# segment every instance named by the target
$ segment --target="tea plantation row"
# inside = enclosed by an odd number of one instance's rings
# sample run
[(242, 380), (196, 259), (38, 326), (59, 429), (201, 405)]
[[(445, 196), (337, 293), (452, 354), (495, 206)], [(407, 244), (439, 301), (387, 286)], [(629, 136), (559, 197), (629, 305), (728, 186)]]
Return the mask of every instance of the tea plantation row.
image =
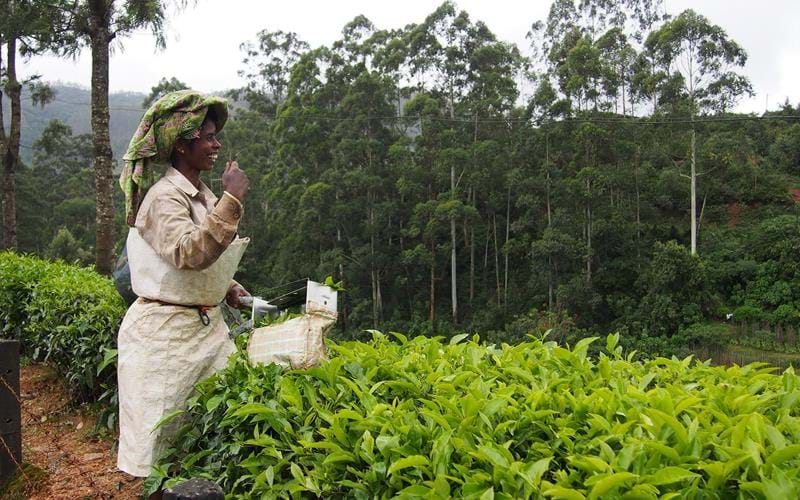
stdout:
[[(0, 337), (21, 340), (24, 353), (39, 361), (44, 361), (54, 366), (66, 379), (74, 397), (80, 401), (101, 400), (112, 407), (116, 405), (116, 333), (127, 308), (111, 281), (88, 269), (60, 262), (54, 262), (4, 251), (0, 253)], [(113, 427), (114, 412), (106, 412), (106, 423)]]
[[(149, 488), (200, 476), (219, 482), (233, 498), (343, 497), (468, 498), (790, 498), (800, 498), (800, 379), (791, 369), (779, 375), (766, 366), (714, 367), (687, 359), (634, 360), (617, 346), (618, 336), (608, 336), (603, 352), (588, 338), (569, 349), (541, 340), (510, 346), (491, 346), (460, 336), (448, 342), (420, 337), (409, 340), (397, 333), (393, 341), (375, 331), (371, 342), (331, 343), (332, 361), (312, 370), (282, 371), (274, 366), (251, 366), (237, 354), (226, 369), (201, 383), (188, 411), (171, 417), (185, 420), (181, 434), (147, 482)], [(86, 400), (103, 399), (112, 419), (115, 400), (115, 335), (125, 309), (111, 282), (83, 268), (0, 252), (0, 333), (21, 339), (27, 353), (56, 366), (65, 375), (76, 397)]]
[(251, 366), (239, 356), (232, 359), (227, 369), (202, 383), (186, 415), (183, 433), (150, 479), (151, 486), (169, 477), (168, 485), (196, 475), (215, 480), (236, 498), (342, 497), (365, 498), (510, 498), (545, 497), (573, 499), (592, 498), (798, 498), (800, 494), (800, 380), (791, 369), (778, 376), (765, 366), (723, 368), (685, 360), (660, 358), (640, 363), (622, 355), (617, 336), (608, 336), (605, 353), (589, 357), (590, 339), (583, 340), (570, 350), (542, 340), (502, 348), (456, 338), (449, 342), (421, 337), (391, 341), (376, 331), (372, 342), (333, 344), (334, 359), (319, 368), (284, 372), (273, 366)]

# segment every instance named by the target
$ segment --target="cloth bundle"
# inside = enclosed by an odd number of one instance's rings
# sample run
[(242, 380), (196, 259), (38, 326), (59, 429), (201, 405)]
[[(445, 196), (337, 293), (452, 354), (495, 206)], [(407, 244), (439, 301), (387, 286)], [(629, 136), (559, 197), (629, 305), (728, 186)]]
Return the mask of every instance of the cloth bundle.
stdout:
[(307, 308), (306, 314), (301, 317), (291, 319), (281, 323), (261, 328), (255, 329), (250, 337), (247, 352), (251, 363), (275, 363), (284, 367), (298, 369), (309, 368), (317, 365), (329, 358), (325, 343), (326, 336), (336, 322), (337, 314), (321, 308)]

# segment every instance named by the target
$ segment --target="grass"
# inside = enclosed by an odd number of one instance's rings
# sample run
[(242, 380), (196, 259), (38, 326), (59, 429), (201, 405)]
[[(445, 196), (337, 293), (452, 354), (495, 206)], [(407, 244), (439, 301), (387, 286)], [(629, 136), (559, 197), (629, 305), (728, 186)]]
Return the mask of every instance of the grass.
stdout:
[(800, 367), (800, 354), (766, 351), (749, 347), (735, 345), (731, 345), (727, 347), (727, 352), (736, 364), (742, 365), (754, 362), (763, 362), (771, 364), (782, 369), (788, 368), (789, 366)]
[(22, 471), (18, 470), (4, 485), (0, 485), (0, 498), (8, 500), (24, 500), (37, 490), (47, 477), (47, 471), (28, 463), (23, 463), (21, 467)]

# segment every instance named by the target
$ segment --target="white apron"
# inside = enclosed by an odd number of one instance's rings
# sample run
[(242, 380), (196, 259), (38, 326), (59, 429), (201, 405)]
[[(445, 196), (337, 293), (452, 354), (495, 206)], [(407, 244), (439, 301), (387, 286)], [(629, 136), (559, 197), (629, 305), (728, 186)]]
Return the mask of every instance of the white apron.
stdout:
[[(123, 320), (118, 337), (119, 437), (118, 469), (134, 476), (143, 477), (150, 475), (152, 465), (163, 452), (182, 424), (182, 419), (177, 418), (155, 430), (154, 426), (163, 416), (175, 410), (184, 409), (196, 383), (226, 366), (228, 356), (235, 351), (219, 306), (208, 310), (209, 325), (203, 326), (197, 308), (165, 304), (138, 299), (128, 310)], [(128, 248), (134, 290), (139, 296), (170, 303), (216, 305), (223, 299), (249, 239), (236, 239), (212, 266), (202, 271), (179, 270), (162, 259), (139, 235), (137, 229), (130, 228)]]

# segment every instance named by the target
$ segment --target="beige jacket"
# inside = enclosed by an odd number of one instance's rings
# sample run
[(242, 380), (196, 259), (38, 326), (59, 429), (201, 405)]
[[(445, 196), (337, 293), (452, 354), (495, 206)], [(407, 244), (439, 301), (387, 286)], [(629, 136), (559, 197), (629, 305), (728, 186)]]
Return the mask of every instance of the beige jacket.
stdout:
[(163, 177), (148, 191), (138, 212), (135, 226), (144, 240), (163, 258), (179, 269), (203, 270), (214, 263), (235, 237), (244, 210), (240, 201), (226, 191), (219, 200), (202, 181), (198, 189), (178, 171), (170, 166)]

